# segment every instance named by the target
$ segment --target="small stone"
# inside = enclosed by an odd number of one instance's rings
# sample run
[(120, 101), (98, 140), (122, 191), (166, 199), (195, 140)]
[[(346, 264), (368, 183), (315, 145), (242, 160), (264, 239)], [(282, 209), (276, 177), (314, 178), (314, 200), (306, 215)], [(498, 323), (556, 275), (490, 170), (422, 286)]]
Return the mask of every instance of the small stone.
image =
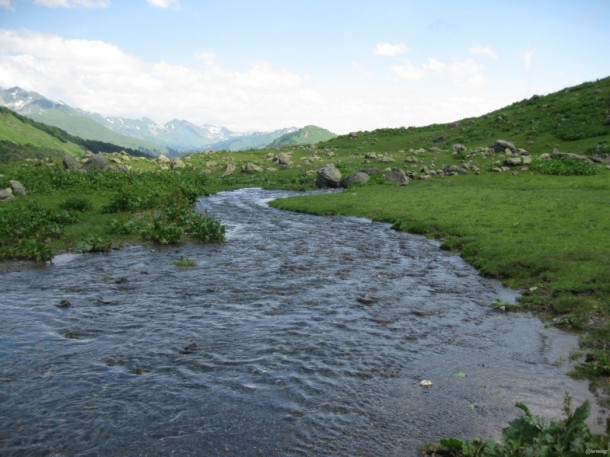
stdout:
[(429, 380), (424, 380), (420, 381), (420, 386), (425, 387), (431, 387), (433, 386), (433, 382)]
[(57, 306), (61, 308), (67, 308), (71, 306), (71, 304), (68, 300), (64, 299), (62, 299)]

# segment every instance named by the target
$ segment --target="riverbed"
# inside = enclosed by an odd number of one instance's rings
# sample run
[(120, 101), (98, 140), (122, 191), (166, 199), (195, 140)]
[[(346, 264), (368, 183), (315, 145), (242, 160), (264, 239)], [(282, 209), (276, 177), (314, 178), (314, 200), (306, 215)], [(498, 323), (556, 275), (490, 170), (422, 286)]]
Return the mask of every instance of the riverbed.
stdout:
[[(481, 276), (454, 253), (439, 249), (438, 243), (419, 236), (394, 231), (387, 225), (350, 217), (323, 217), (278, 211), (265, 203), (291, 192), (243, 189), (202, 198), (197, 207), (219, 219), (228, 228), (225, 245), (188, 245), (164, 248), (134, 246), (104, 254), (62, 254), (48, 264), (0, 275), (0, 454), (4, 456), (349, 456), (414, 456), (422, 443), (448, 437), (497, 437), (508, 422), (519, 415), (514, 402), (521, 401), (548, 420), (560, 417), (565, 390), (570, 390), (575, 406), (590, 397), (586, 384), (566, 376), (566, 362), (577, 338), (545, 326), (537, 319), (523, 313), (501, 313), (489, 305), (497, 298), (514, 302), (517, 293)], [(174, 263), (184, 258), (195, 264), (183, 269)], [(421, 387), (421, 380), (431, 380), (432, 387)]]

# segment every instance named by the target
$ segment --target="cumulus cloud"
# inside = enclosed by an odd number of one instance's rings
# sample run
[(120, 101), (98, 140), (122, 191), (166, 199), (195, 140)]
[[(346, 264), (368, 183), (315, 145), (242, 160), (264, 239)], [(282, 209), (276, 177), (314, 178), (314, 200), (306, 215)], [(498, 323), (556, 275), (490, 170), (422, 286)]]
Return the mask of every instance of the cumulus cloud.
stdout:
[(44, 6), (54, 8), (59, 8), (57, 7), (66, 8), (80, 7), (91, 8), (104, 8), (109, 6), (110, 2), (109, 0), (34, 0), (35, 3)]
[(0, 8), (10, 10), (14, 10), (11, 0), (0, 0)]
[(393, 65), (391, 69), (395, 76), (395, 80), (406, 80), (415, 81), (430, 77), (449, 76), (456, 87), (481, 87), (485, 81), (482, 71), (483, 67), (471, 59), (462, 60), (454, 59), (450, 63), (445, 63), (433, 58), (429, 58), (425, 64), (418, 66), (412, 64), (408, 59), (404, 59), (402, 64), (398, 65)]
[(180, 1), (178, 0), (147, 0), (147, 2), (151, 5), (162, 8), (166, 8), (179, 9), (180, 7)]
[(320, 125), (340, 134), (351, 131), (446, 122), (491, 111), (507, 104), (519, 96), (508, 91), (484, 91), (484, 87), (473, 88), (482, 82), (482, 69), (471, 60), (442, 62), (431, 58), (421, 65), (416, 65), (406, 59), (396, 63), (394, 71), (396, 79), (416, 80), (428, 77), (447, 78), (451, 84), (440, 84), (431, 89), (423, 87), (415, 93), (410, 86), (367, 81), (366, 85), (348, 81), (337, 84), (324, 83), (275, 66), (266, 61), (251, 62), (246, 68), (237, 70), (220, 64), (214, 53), (206, 50), (195, 55), (196, 63), (192, 65), (177, 65), (164, 61), (146, 62), (107, 42), (65, 38), (55, 35), (23, 30), (0, 30), (0, 87), (7, 88), (17, 86), (38, 92), (52, 99), (64, 101), (72, 106), (106, 115), (115, 115), (136, 118), (146, 116), (158, 122), (165, 122), (173, 118), (185, 119), (198, 124), (210, 123), (236, 130), (270, 130), (289, 126)]
[(413, 80), (413, 81), (423, 79), (427, 74), (426, 70), (423, 68), (414, 66), (409, 60), (405, 58), (402, 64), (398, 65), (392, 65), (391, 69), (394, 73), (398, 79)]
[(490, 48), (492, 47), (484, 47), (480, 45), (476, 44), (474, 44), (471, 48), (470, 50), (471, 54), (475, 55), (476, 56), (485, 56), (490, 58), (494, 60), (498, 60), (498, 55)]
[(397, 44), (383, 43), (377, 43), (375, 50), (375, 55), (387, 56), (392, 57), (397, 55), (407, 53), (408, 49), (405, 45), (401, 43)]

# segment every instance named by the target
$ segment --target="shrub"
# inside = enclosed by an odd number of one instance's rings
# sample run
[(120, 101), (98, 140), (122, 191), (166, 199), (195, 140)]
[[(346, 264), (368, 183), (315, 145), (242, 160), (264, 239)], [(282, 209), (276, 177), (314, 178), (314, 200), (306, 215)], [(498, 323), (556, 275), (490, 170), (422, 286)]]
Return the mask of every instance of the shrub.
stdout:
[(60, 204), (60, 208), (69, 211), (84, 212), (92, 209), (92, 204), (89, 200), (82, 198), (76, 197), (72, 197), (67, 199)]
[(593, 165), (573, 159), (565, 157), (557, 157), (553, 156), (550, 160), (542, 161), (537, 159), (533, 160), (529, 168), (542, 174), (555, 175), (562, 175), (566, 176), (575, 175), (593, 175), (598, 173), (599, 169)]

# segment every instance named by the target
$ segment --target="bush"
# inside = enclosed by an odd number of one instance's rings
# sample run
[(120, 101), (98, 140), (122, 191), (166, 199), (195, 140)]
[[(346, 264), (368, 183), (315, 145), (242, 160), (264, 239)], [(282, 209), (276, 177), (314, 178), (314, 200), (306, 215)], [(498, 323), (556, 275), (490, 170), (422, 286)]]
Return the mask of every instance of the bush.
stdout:
[(565, 157), (559, 157), (553, 156), (550, 160), (542, 161), (537, 159), (533, 160), (529, 168), (542, 174), (555, 175), (562, 175), (566, 176), (575, 175), (593, 175), (598, 173), (599, 169), (593, 165), (573, 159)]
[(64, 201), (60, 204), (60, 208), (69, 211), (84, 212), (92, 209), (92, 203), (88, 200), (83, 198), (75, 197), (71, 197)]

